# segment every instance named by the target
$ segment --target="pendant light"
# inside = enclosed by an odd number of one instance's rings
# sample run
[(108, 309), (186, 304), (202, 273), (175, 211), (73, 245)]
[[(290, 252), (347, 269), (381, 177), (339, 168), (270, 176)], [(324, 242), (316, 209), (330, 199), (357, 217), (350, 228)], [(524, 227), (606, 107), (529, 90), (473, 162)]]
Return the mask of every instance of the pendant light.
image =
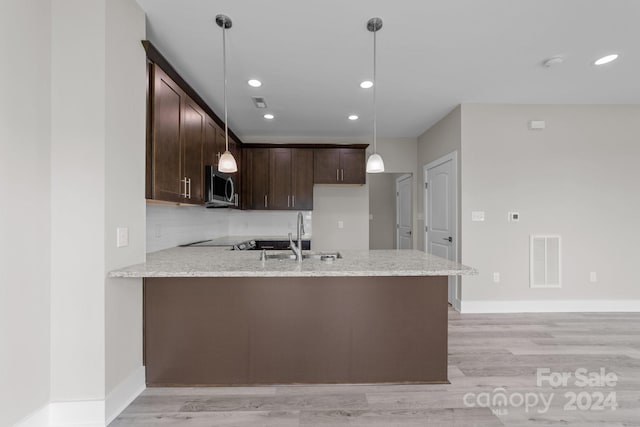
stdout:
[(384, 172), (384, 163), (381, 156), (377, 152), (377, 122), (376, 99), (376, 90), (377, 86), (376, 73), (376, 34), (382, 27), (383, 23), (382, 18), (371, 18), (367, 23), (367, 29), (371, 32), (373, 32), (373, 80), (373, 102), (374, 108), (373, 131), (373, 154), (370, 155), (367, 161), (366, 170), (367, 173), (379, 173)]
[(232, 21), (228, 16), (221, 14), (216, 16), (215, 20), (218, 26), (222, 28), (223, 36), (223, 58), (224, 80), (224, 113), (225, 135), (225, 151), (219, 159), (218, 165), (218, 169), (220, 172), (229, 173), (237, 172), (237, 164), (235, 159), (229, 150), (228, 125), (227, 89), (227, 77), (226, 54), (226, 30), (232, 27)]

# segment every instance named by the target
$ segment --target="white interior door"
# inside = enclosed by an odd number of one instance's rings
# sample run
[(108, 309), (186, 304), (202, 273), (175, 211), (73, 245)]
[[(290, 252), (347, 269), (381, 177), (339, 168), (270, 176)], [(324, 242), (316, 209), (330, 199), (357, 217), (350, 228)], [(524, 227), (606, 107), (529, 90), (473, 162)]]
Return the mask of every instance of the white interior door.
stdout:
[(412, 175), (405, 175), (396, 180), (396, 230), (396, 248), (401, 249), (413, 249), (412, 212)]
[[(425, 240), (427, 252), (457, 262), (456, 234), (457, 216), (456, 207), (457, 199), (456, 172), (457, 161), (454, 153), (429, 164), (424, 167), (425, 177), (425, 193), (426, 233)], [(457, 292), (457, 276), (449, 276), (449, 302), (456, 305), (454, 300), (458, 299)]]

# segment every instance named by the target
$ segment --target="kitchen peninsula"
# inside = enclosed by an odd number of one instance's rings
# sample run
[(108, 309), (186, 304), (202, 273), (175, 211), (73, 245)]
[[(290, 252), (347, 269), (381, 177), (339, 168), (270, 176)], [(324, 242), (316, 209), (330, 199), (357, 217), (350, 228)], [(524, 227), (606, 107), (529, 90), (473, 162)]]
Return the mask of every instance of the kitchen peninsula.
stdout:
[(447, 383), (447, 276), (476, 274), (474, 269), (417, 250), (383, 250), (341, 251), (338, 259), (307, 258), (301, 263), (286, 259), (262, 259), (258, 251), (232, 251), (227, 247), (180, 247), (148, 254), (147, 262), (111, 272), (110, 277), (144, 277), (144, 342), (147, 385), (154, 386), (284, 384), (305, 383)]

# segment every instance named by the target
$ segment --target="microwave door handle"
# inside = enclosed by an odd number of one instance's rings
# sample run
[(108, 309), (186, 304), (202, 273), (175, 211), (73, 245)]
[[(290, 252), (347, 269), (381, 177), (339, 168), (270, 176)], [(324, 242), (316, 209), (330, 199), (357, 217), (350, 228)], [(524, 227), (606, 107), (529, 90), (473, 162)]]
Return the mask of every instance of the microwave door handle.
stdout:
[(226, 201), (230, 202), (233, 201), (235, 190), (233, 181), (230, 176), (229, 178), (227, 178), (225, 189), (225, 193)]

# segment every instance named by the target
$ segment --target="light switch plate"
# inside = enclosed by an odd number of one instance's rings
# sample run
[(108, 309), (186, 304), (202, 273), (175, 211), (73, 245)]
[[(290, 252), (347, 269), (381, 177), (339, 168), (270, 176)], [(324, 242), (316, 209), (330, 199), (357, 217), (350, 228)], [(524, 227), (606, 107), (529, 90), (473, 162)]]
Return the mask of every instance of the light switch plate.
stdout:
[(126, 227), (118, 227), (117, 230), (117, 241), (116, 243), (117, 247), (124, 247), (128, 246), (129, 242), (129, 235), (128, 228)]
[(483, 211), (472, 211), (471, 216), (471, 220), (475, 222), (482, 221), (486, 220), (485, 219), (485, 212)]
[(344, 222), (342, 221), (338, 221), (338, 225), (337, 223), (339, 229), (343, 229), (344, 227)]

